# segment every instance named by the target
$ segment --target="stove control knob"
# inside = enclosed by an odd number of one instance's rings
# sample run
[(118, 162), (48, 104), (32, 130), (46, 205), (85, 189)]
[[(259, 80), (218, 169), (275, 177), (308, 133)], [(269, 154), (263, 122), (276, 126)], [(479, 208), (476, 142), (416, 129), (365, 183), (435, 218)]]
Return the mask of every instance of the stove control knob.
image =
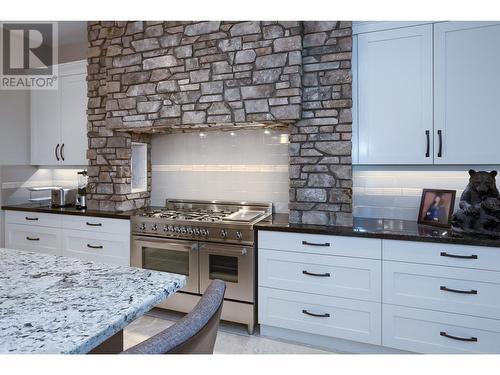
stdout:
[(145, 229), (146, 231), (146, 224), (145, 223), (141, 223), (139, 227), (139, 229), (144, 231)]
[(201, 228), (201, 235), (205, 236), (209, 233), (208, 232), (207, 230), (203, 228), (202, 230)]
[(193, 233), (193, 229), (189, 227), (187, 229), (187, 233), (190, 235), (194, 234)]
[(153, 224), (151, 228), (153, 232), (154, 231), (158, 231), (156, 230), (158, 229), (157, 224)]
[(222, 229), (220, 233), (221, 238), (226, 238), (227, 234), (227, 231), (224, 229)]
[(178, 233), (180, 232), (180, 228), (176, 226), (175, 225), (174, 230), (177, 234)]
[(204, 234), (208, 237), (210, 234), (208, 229), (206, 229), (206, 234)]
[(186, 228), (185, 227), (181, 227), (181, 232), (182, 234), (186, 234)]
[(242, 240), (242, 235), (241, 231), (237, 231), (236, 234), (236, 239), (238, 240)]
[(200, 230), (197, 228), (194, 229), (194, 234), (196, 235), (200, 235)]
[(168, 227), (166, 224), (163, 229), (164, 232), (168, 232)]

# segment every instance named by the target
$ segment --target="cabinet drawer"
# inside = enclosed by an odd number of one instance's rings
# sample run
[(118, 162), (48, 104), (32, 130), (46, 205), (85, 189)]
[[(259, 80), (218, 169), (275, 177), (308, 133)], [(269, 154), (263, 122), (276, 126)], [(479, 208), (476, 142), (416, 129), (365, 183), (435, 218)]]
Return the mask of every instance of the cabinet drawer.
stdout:
[(381, 264), (379, 260), (297, 253), (260, 249), (259, 254), (258, 282), (259, 286), (325, 295), (358, 299), (379, 302), (381, 301)]
[(330, 255), (336, 255), (352, 257), (360, 257), (377, 259), (381, 259), (381, 240), (377, 239), (339, 236), (294, 233), (265, 231), (259, 231), (258, 236), (258, 240), (259, 248), (288, 251)]
[(23, 224), (31, 226), (39, 226), (59, 228), (61, 225), (62, 220), (60, 215), (44, 213), (29, 212), (21, 211), (11, 211), (7, 210), (5, 213), (5, 219), (6, 223), (19, 224)]
[(91, 261), (96, 261), (106, 263), (124, 265), (130, 266), (130, 243), (129, 239), (119, 235), (103, 233), (91, 233), (74, 230), (63, 230), (63, 255)]
[(417, 309), (408, 307), (394, 306), (383, 304), (383, 322), (382, 345), (398, 349), (424, 353), (439, 354), (500, 353), (500, 320), (478, 318), (455, 314)]
[(384, 261), (383, 266), (383, 302), (400, 305), (485, 317), (500, 319), (500, 272), (448, 267)]
[(62, 221), (62, 227), (65, 229), (81, 230), (102, 233), (111, 233), (129, 235), (130, 233), (130, 221), (122, 219), (115, 219), (95, 217), (81, 216), (68, 216)]
[(267, 325), (295, 330), (321, 335), (380, 345), (381, 341), (381, 303), (360, 301), (347, 299), (314, 295), (259, 287), (259, 323)]
[(6, 248), (56, 255), (61, 255), (61, 242), (60, 229), (45, 227), (38, 227), (26, 225), (6, 223), (5, 244)]
[(457, 267), (473, 268), (500, 271), (500, 248), (490, 247), (459, 245), (454, 245), (442, 243), (414, 242), (409, 241), (387, 240), (383, 240), (383, 259), (388, 260), (439, 265)]

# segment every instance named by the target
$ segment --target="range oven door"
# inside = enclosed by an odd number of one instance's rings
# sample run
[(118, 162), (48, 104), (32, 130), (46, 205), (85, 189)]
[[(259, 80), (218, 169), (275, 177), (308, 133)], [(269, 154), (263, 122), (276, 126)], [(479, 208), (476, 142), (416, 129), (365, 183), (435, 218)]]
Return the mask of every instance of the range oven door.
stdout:
[(187, 276), (186, 286), (181, 291), (199, 294), (198, 248), (198, 244), (196, 241), (163, 239), (140, 236), (133, 236), (133, 241), (131, 252), (131, 266), (154, 270), (178, 274)]
[(252, 246), (230, 245), (201, 242), (199, 249), (200, 272), (200, 293), (204, 292), (213, 279), (219, 279), (226, 282), (226, 287), (225, 298), (235, 300), (254, 303), (254, 252)]

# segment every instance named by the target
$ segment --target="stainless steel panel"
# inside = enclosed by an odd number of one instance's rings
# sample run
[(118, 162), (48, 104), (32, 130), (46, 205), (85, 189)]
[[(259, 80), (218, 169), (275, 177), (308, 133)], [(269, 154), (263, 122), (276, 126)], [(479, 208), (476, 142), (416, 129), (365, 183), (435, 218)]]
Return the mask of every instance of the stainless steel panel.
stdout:
[[(229, 245), (204, 242), (200, 244), (199, 258), (200, 262), (200, 292), (203, 293), (213, 279), (220, 278), (226, 282), (226, 291), (225, 298), (249, 302), (254, 303), (254, 253), (253, 246), (247, 246)], [(236, 273), (234, 273), (233, 264), (236, 264)], [(230, 268), (229, 270), (223, 270), (224, 266)], [(211, 264), (210, 256), (214, 257)]]
[[(137, 267), (145, 268), (145, 252), (149, 252), (149, 256), (157, 258), (148, 263), (146, 260), (146, 266), (149, 265), (151, 269), (175, 273), (171, 267), (175, 267), (175, 262), (183, 262), (182, 254), (187, 255), (186, 264), (179, 264), (179, 273), (184, 274), (184, 269), (187, 269), (187, 278), (186, 285), (182, 290), (186, 292), (195, 293), (199, 293), (198, 243), (194, 241), (183, 240), (181, 241), (148, 237), (133, 236), (131, 254), (131, 265)], [(162, 262), (165, 266), (162, 270)], [(157, 267), (153, 266), (156, 262)]]

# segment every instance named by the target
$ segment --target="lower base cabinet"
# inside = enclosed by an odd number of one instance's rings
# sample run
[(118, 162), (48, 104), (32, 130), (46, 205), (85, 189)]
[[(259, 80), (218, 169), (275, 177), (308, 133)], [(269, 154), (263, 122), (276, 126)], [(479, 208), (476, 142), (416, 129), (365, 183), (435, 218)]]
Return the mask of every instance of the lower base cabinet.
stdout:
[(27, 226), (29, 225), (6, 223), (5, 228), (5, 244), (6, 248), (30, 251), (55, 255), (62, 255), (61, 238), (61, 232), (58, 228)]
[(62, 255), (91, 261), (95, 261), (126, 266), (130, 265), (130, 258), (126, 250), (129, 245), (129, 241), (124, 239), (123, 235), (103, 233), (98, 233), (86, 232), (75, 230), (63, 230), (63, 248)]
[(500, 320), (472, 317), (463, 315), (384, 304), (382, 314), (383, 318), (382, 345), (395, 348), (414, 352), (435, 354), (500, 353)]
[[(500, 267), (495, 260), (500, 259), (500, 248), (492, 248), (438, 243), (372, 239), (363, 238), (265, 231), (259, 231), (258, 318), (263, 333), (276, 338), (289, 339), (341, 352), (366, 353), (405, 353), (455, 354), (477, 353), (500, 354)], [(355, 251), (358, 247), (367, 251)]]
[(79, 216), (70, 216), (58, 214), (25, 212), (17, 211), (6, 211), (5, 220), (5, 244), (6, 248), (72, 257), (91, 261), (130, 266), (130, 220), (116, 219)]
[(377, 345), (381, 345), (381, 303), (361, 301), (350, 299), (316, 295), (266, 288), (259, 288), (259, 320), (261, 324), (311, 333)]

